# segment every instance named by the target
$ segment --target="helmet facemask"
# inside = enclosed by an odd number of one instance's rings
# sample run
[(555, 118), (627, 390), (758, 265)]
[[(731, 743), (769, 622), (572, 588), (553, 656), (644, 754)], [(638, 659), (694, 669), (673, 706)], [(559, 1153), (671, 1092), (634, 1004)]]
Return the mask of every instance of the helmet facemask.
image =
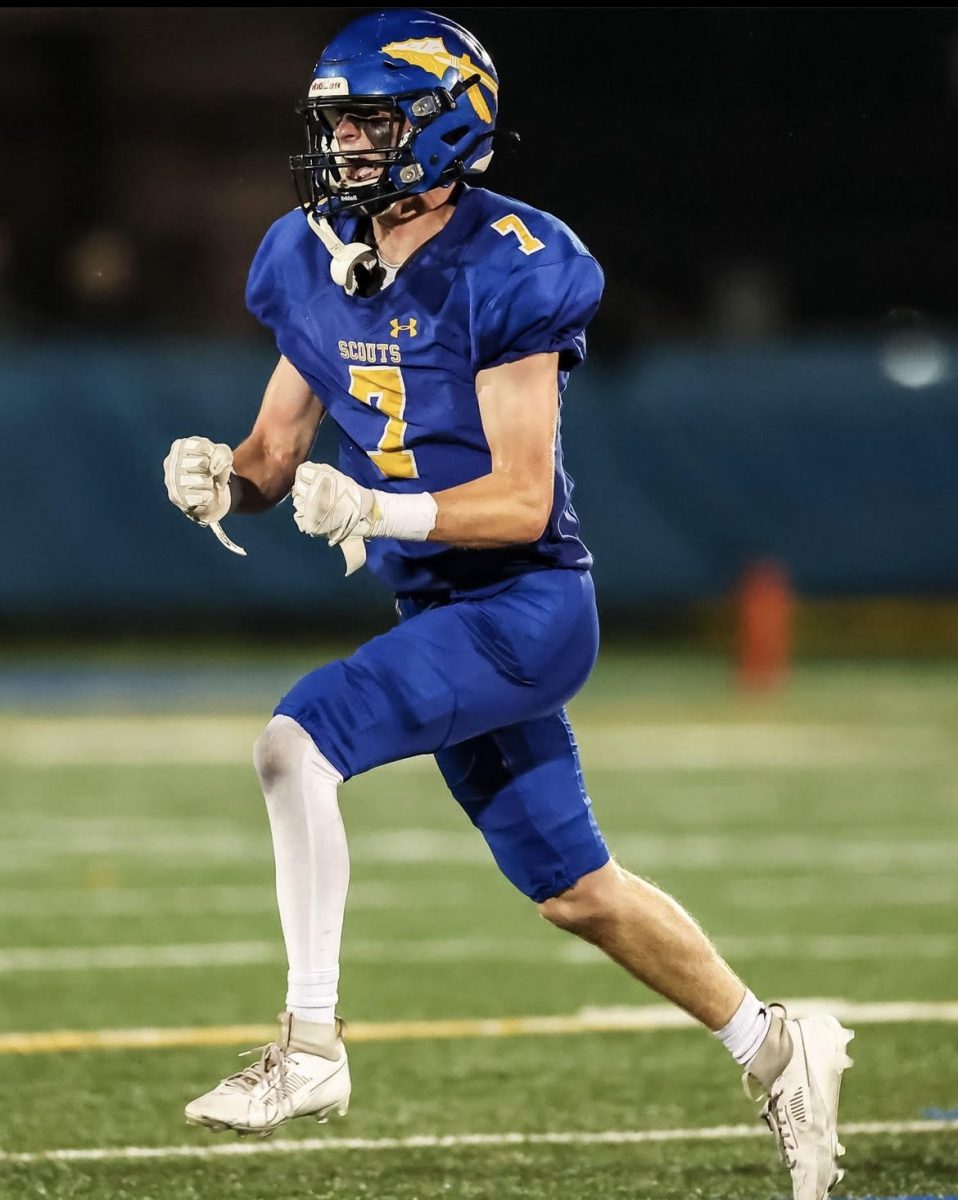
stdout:
[(401, 97), (371, 96), (308, 101), (298, 109), (306, 122), (307, 153), (291, 157), (290, 164), (300, 201), (305, 210), (324, 217), (355, 209), (366, 215), (379, 215), (404, 195), (423, 176), (412, 149), (419, 129), (408, 120)]
[[(457, 107), (461, 99), (480, 79), (476, 75), (460, 80), (452, 87), (395, 95), (366, 95), (326, 97), (308, 100), (296, 109), (306, 120), (307, 153), (291, 157), (290, 165), (300, 203), (306, 212), (323, 219), (354, 209), (367, 216), (379, 215), (405, 196), (448, 185), (472, 171), (483, 171), (491, 156), (493, 127), (475, 130)], [(360, 128), (369, 149), (345, 148), (336, 132), (344, 116), (353, 118), (353, 129)], [(423, 134), (430, 148), (416, 145)], [(474, 159), (485, 149), (481, 162)], [(376, 174), (359, 178), (369, 170)]]

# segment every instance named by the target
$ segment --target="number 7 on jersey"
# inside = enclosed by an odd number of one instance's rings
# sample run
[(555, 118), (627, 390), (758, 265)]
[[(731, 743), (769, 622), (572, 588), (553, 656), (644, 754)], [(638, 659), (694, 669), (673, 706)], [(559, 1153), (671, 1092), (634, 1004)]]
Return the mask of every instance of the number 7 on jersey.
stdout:
[(511, 233), (515, 235), (518, 241), (519, 248), (524, 255), (530, 255), (544, 248), (545, 243), (533, 235), (521, 219), (514, 214), (508, 214), (492, 223), (491, 227), (502, 236), (506, 236)]
[(387, 478), (408, 479), (419, 478), (414, 453), (403, 446), (407, 426), (404, 417), (406, 399), (405, 384), (399, 367), (368, 367), (350, 366), (350, 395), (361, 402), (379, 410), (387, 417), (385, 429), (376, 450), (366, 450), (367, 454)]

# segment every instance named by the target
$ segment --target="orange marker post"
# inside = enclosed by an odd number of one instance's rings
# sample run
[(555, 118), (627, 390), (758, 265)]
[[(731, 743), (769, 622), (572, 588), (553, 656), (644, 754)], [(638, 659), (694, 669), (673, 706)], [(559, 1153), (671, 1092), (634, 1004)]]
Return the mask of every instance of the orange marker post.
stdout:
[(770, 561), (758, 561), (746, 570), (740, 586), (738, 620), (738, 685), (744, 690), (754, 692), (771, 691), (781, 688), (787, 680), (791, 654), (791, 622), (792, 594), (786, 571), (780, 564)]

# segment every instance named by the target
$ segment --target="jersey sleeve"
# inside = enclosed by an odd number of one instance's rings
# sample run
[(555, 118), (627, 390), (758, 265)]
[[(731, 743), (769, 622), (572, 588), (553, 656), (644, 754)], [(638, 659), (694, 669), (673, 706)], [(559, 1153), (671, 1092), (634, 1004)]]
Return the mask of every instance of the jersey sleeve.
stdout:
[(288, 230), (285, 218), (281, 218), (268, 230), (251, 264), (247, 282), (245, 299), (248, 310), (259, 322), (275, 332), (282, 323), (287, 309), (281, 261), (284, 241), (288, 239)]
[(587, 253), (576, 253), (564, 259), (541, 264), (529, 263), (505, 277), (478, 311), (474, 335), (474, 371), (480, 371), (540, 353), (559, 353), (559, 370), (567, 372), (585, 359), (585, 328), (598, 308), (604, 283), (604, 276), (597, 262)]

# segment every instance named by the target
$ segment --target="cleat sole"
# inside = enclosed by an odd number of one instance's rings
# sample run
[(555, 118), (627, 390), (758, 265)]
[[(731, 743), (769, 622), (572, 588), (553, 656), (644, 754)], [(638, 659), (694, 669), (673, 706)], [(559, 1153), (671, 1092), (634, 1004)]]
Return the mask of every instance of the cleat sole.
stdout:
[(318, 1124), (326, 1124), (331, 1116), (336, 1116), (341, 1118), (347, 1116), (349, 1105), (349, 1098), (344, 1101), (337, 1101), (313, 1115)]
[[(298, 1117), (290, 1117), (267, 1129), (259, 1129), (237, 1126), (233, 1126), (219, 1122), (187, 1117), (186, 1123), (193, 1126), (205, 1128), (214, 1133), (232, 1131), (240, 1138), (254, 1137), (263, 1140), (272, 1136), (280, 1126), (287, 1124)], [(313, 1114), (298, 1114), (297, 1116), (313, 1117), (318, 1124), (327, 1124), (331, 1116), (344, 1117), (348, 1114), (348, 1101), (343, 1105), (337, 1102), (325, 1109)]]
[(224, 1132), (230, 1128), (228, 1125), (213, 1121), (209, 1121), (198, 1118), (187, 1117), (186, 1122), (188, 1125), (205, 1128), (215, 1133)]
[[(840, 1036), (839, 1044), (836, 1048), (836, 1068), (838, 1075), (838, 1087), (840, 1095), (843, 1072), (854, 1065), (854, 1060), (847, 1054), (847, 1046), (855, 1038), (855, 1031), (847, 1029), (839, 1025)], [(832, 1178), (826, 1190), (826, 1198), (831, 1194), (833, 1189), (845, 1178), (845, 1169), (838, 1166), (838, 1160), (846, 1154), (846, 1148), (836, 1137), (833, 1152), (833, 1161), (834, 1169)]]

